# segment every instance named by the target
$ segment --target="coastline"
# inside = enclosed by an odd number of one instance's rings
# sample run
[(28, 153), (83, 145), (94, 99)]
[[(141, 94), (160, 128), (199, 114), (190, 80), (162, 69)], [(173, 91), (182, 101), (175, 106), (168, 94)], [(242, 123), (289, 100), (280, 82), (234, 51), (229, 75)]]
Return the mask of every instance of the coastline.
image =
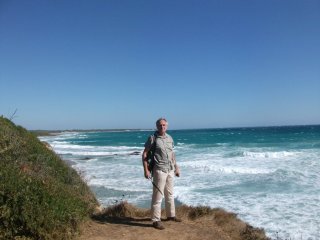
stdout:
[[(0, 175), (3, 179), (4, 183), (0, 192), (1, 198), (0, 239), (77, 239), (81, 240), (116, 239), (126, 240), (131, 239), (157, 239), (161, 240), (168, 239), (192, 239), (243, 240), (256, 239), (267, 240), (264, 230), (255, 228), (238, 219), (236, 214), (227, 212), (221, 209), (212, 209), (208, 207), (191, 207), (184, 205), (177, 207), (177, 216), (183, 219), (183, 223), (168, 222), (164, 220), (165, 230), (160, 233), (151, 226), (150, 216), (150, 210), (136, 207), (125, 202), (121, 202), (106, 209), (101, 209), (100, 204), (86, 182), (81, 178), (83, 177), (64, 161), (56, 152), (25, 129), (15, 125), (7, 119), (0, 118), (0, 152), (1, 162)], [(166, 216), (163, 211), (162, 216)]]
[(104, 132), (122, 132), (141, 131), (154, 131), (154, 129), (73, 129), (71, 130), (29, 130), (29, 131), (37, 136), (56, 136), (61, 135), (67, 133), (85, 133)]
[[(315, 157), (319, 154), (317, 133), (320, 129), (312, 127), (290, 128), (254, 129), (244, 129), (219, 131), (213, 130), (204, 131), (200, 130), (176, 131), (172, 133), (177, 140), (176, 147), (178, 158), (183, 170), (183, 177), (176, 180), (175, 196), (178, 200), (189, 206), (196, 206), (203, 205), (213, 207), (221, 207), (227, 211), (237, 213), (240, 218), (251, 225), (265, 229), (267, 236), (285, 238), (291, 237), (300, 238), (317, 237), (318, 218), (316, 209), (317, 191), (313, 184), (318, 179), (312, 177), (317, 172), (318, 164)], [(144, 140), (150, 132), (139, 132), (99, 133), (67, 133), (57, 136), (39, 138), (50, 143), (58, 154), (65, 160), (72, 160), (72, 167), (80, 172), (103, 206), (109, 206), (117, 202), (125, 200), (138, 207), (149, 207), (150, 189), (149, 182), (141, 177), (141, 157), (131, 153), (141, 151)], [(311, 211), (302, 211), (298, 206), (310, 207)], [(194, 136), (207, 140), (200, 142), (194, 140)], [(280, 202), (276, 200), (280, 194), (282, 196)], [(287, 209), (288, 203), (295, 208)], [(291, 219), (290, 223), (285, 219)]]
[[(163, 219), (166, 229), (159, 234), (158, 230), (152, 228), (152, 223), (150, 219), (150, 210), (132, 205), (124, 201), (120, 201), (119, 205), (111, 205), (111, 207), (105, 209), (97, 208), (99, 209), (91, 218), (84, 222), (80, 230), (81, 234), (78, 237), (79, 240), (92, 239), (90, 240), (105, 239), (105, 235), (112, 239), (120, 239), (124, 240), (129, 239), (157, 239), (161, 240), (168, 239), (215, 239), (219, 240), (228, 239), (237, 239), (241, 240), (250, 239), (261, 239), (265, 240), (269, 239), (266, 235), (263, 229), (254, 227), (238, 218), (236, 213), (232, 213), (218, 208), (213, 209), (207, 206), (197, 207), (187, 206), (180, 202), (176, 202), (176, 208), (177, 216), (183, 219), (183, 223), (180, 224), (168, 222)], [(63, 134), (66, 132), (50, 132), (51, 136)], [(73, 161), (63, 159), (72, 168)], [(162, 216), (166, 217), (163, 209)], [(67, 131), (72, 133), (75, 131)], [(110, 211), (110, 208), (115, 210)]]

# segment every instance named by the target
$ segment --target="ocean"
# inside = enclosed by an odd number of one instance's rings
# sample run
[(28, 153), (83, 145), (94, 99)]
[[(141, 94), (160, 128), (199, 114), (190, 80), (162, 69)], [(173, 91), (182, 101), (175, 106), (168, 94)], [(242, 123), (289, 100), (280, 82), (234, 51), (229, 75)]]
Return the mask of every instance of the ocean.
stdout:
[[(303, 239), (320, 239), (320, 125), (316, 126), (300, 126), (245, 128), (208, 129), (188, 130), (173, 130), (167, 132), (174, 138), (177, 161), (181, 169), (181, 177), (175, 179), (175, 196), (177, 203), (195, 206), (206, 205), (214, 208), (219, 207), (238, 214), (239, 218), (256, 227), (263, 227), (270, 238)], [(53, 136), (40, 137), (40, 140), (48, 142), (57, 154), (79, 172), (91, 188), (103, 206), (107, 206), (124, 200), (137, 206), (149, 208), (152, 191), (152, 183), (144, 178), (141, 156), (147, 137), (154, 131), (140, 130), (126, 130), (128, 131), (66, 132)]]

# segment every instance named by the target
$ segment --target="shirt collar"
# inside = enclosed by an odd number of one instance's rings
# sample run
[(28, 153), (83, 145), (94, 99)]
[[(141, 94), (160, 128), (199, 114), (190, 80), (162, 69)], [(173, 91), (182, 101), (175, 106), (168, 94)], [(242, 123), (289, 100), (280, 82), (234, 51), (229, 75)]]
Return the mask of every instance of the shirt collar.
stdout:
[(154, 135), (157, 137), (162, 138), (167, 138), (168, 135), (167, 134), (166, 132), (165, 135), (162, 136), (161, 134), (160, 136), (158, 131), (155, 131)]

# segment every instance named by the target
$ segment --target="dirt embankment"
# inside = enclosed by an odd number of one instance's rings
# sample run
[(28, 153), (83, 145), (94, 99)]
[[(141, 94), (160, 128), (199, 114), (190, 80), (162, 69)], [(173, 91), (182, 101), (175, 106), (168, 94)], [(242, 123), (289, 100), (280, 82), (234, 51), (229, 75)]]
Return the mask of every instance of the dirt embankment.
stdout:
[(221, 209), (212, 209), (208, 207), (198, 207), (178, 206), (176, 215), (184, 221), (180, 223), (169, 221), (165, 221), (165, 212), (162, 213), (163, 219), (164, 230), (157, 230), (153, 228), (150, 219), (150, 211), (145, 209), (139, 209), (125, 202), (112, 207), (105, 209), (101, 212), (93, 216), (91, 220), (83, 225), (81, 233), (77, 240), (104, 240), (109, 239), (120, 240), (166, 240), (170, 239), (184, 240), (199, 239), (203, 240), (207, 239), (214, 240), (267, 240), (264, 231), (253, 227), (238, 219), (235, 214), (227, 212)]

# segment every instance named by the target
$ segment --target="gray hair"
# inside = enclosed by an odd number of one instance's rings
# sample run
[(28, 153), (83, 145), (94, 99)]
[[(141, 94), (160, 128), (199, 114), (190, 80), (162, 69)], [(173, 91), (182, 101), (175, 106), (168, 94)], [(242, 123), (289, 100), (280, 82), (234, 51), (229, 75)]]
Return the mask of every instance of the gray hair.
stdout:
[(161, 123), (159, 122), (162, 121), (162, 120), (166, 122), (168, 125), (168, 121), (163, 117), (159, 118), (156, 122), (156, 126), (157, 126)]

